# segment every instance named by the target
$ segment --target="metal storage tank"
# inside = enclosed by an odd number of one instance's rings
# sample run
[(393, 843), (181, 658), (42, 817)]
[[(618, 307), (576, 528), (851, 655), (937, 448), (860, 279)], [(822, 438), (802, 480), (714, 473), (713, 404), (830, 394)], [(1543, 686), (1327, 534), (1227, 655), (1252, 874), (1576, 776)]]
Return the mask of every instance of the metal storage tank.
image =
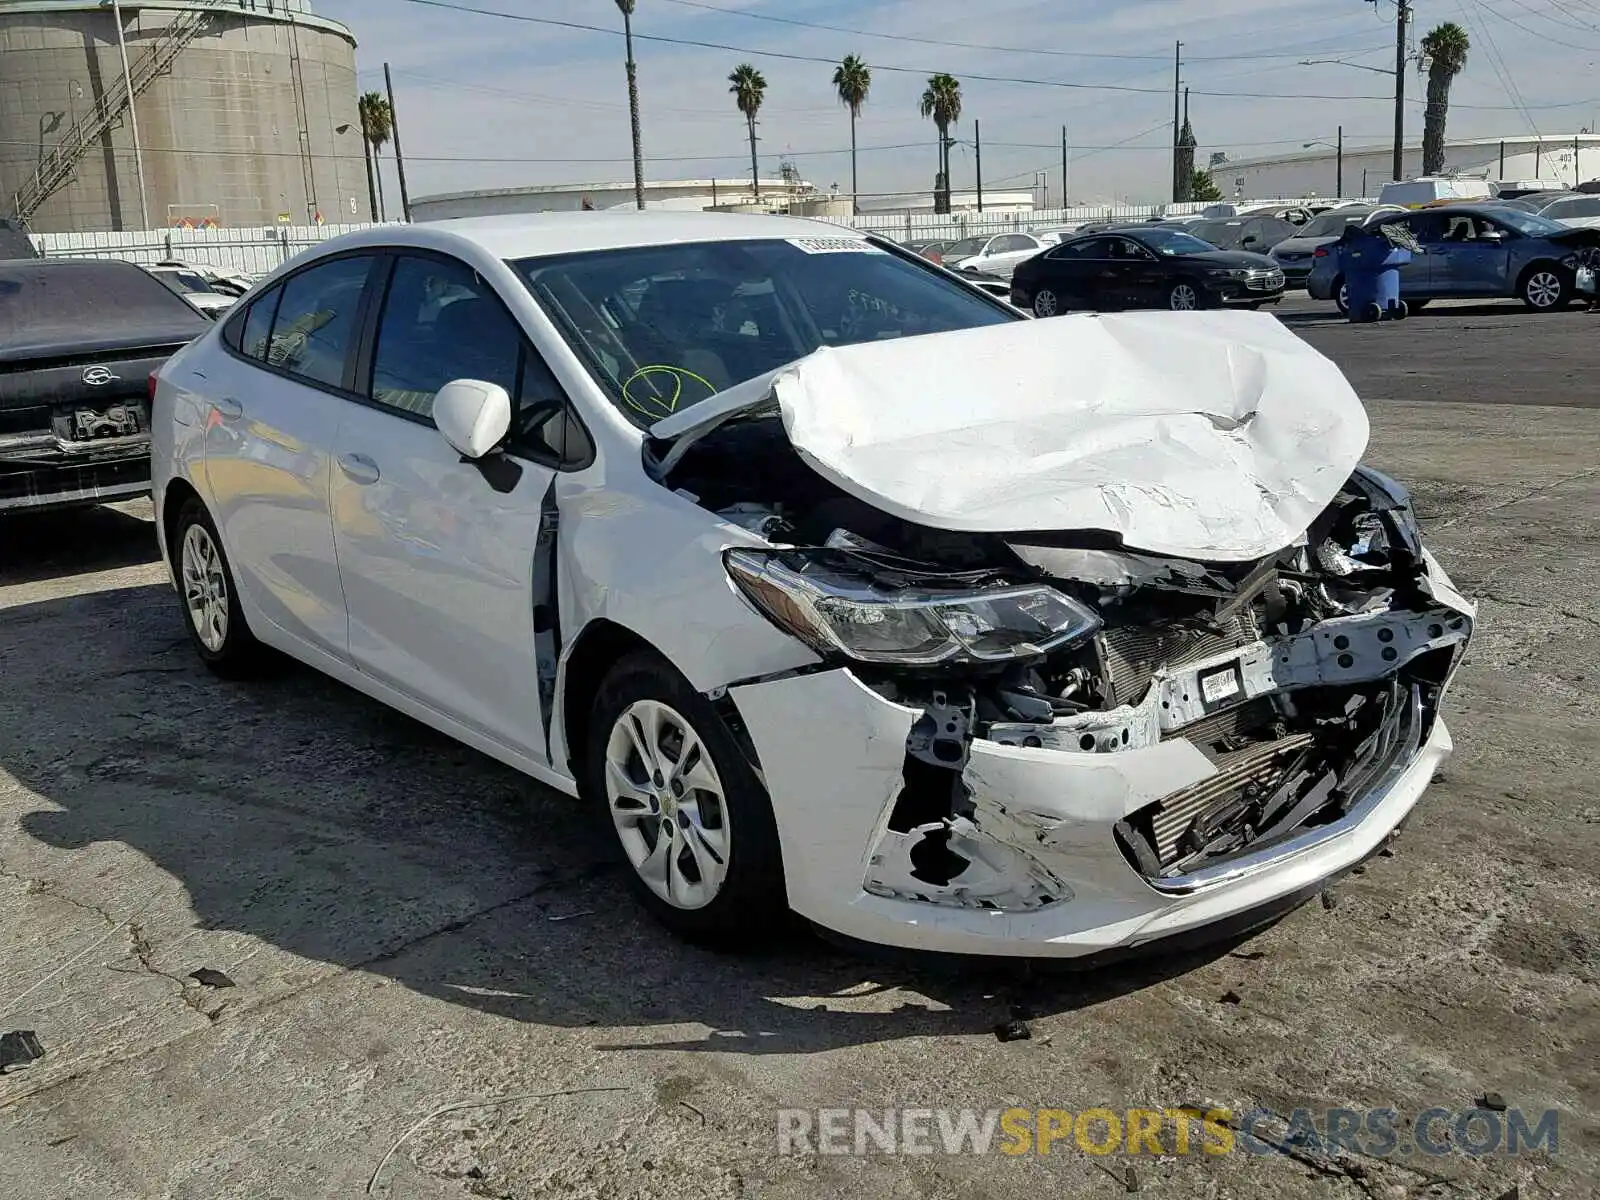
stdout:
[(313, 14), (309, 0), (0, 0), (0, 215), (21, 215), (34, 232), (121, 230), (211, 224), (229, 227), (370, 221), (364, 148), (358, 115), (353, 34), (342, 24)]

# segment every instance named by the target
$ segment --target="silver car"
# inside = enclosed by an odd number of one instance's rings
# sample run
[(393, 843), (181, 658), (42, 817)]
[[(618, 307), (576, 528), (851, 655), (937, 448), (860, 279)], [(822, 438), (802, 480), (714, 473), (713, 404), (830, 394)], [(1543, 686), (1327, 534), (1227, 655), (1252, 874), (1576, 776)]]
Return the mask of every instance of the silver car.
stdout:
[(1282, 271), (1289, 286), (1303, 286), (1311, 272), (1316, 248), (1335, 242), (1349, 225), (1365, 222), (1375, 214), (1404, 211), (1395, 206), (1349, 205), (1326, 212), (1306, 224), (1294, 235), (1274, 245), (1269, 253)]

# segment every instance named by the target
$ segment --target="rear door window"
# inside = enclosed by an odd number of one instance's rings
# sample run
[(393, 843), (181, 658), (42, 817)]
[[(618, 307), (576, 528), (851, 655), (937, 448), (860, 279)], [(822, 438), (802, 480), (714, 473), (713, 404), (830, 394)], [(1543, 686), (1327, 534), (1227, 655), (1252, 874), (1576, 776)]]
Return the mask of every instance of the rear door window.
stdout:
[(273, 321), (283, 288), (277, 287), (253, 301), (240, 320), (231, 324), (224, 331), (230, 343), (240, 354), (257, 361), (264, 361)]
[(282, 286), (282, 297), (276, 312), (266, 351), (266, 364), (316, 384), (331, 387), (343, 387), (360, 304), (373, 261), (370, 256), (356, 256), (325, 261), (289, 278)]

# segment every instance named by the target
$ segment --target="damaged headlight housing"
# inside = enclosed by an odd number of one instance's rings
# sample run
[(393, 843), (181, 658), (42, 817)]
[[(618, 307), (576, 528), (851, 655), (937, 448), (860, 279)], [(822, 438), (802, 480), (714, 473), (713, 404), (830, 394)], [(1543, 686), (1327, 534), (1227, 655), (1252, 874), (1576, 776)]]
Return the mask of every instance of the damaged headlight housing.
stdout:
[(1313, 548), (1319, 565), (1332, 575), (1347, 576), (1363, 571), (1419, 564), (1422, 554), (1420, 533), (1408, 491), (1393, 479), (1369, 467), (1359, 466), (1329, 511), (1328, 538)]
[(769, 619), (825, 656), (842, 655), (859, 662), (923, 666), (994, 663), (1035, 656), (1091, 635), (1101, 626), (1096, 613), (1050, 586), (1002, 585), (977, 589), (890, 589), (855, 575), (825, 559), (808, 560), (803, 551), (768, 552), (734, 548), (725, 553), (726, 569), (737, 586)]

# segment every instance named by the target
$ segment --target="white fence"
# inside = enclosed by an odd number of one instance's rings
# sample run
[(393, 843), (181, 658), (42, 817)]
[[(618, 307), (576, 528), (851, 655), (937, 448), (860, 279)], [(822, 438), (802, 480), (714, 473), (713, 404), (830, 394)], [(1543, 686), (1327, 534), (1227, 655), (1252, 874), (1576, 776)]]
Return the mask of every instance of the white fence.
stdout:
[(372, 226), (371, 225), (278, 226), (255, 229), (174, 229), (143, 231), (32, 234), (33, 243), (47, 257), (85, 257), (119, 259), (147, 265), (166, 260), (176, 260), (249, 275), (262, 275), (273, 270), (293, 256), (332, 237)]
[[(341, 234), (373, 227), (365, 224), (310, 226), (279, 226), (256, 229), (176, 229), (122, 232), (33, 234), (34, 243), (45, 256), (115, 258), (146, 264), (172, 259), (250, 275), (265, 274), (301, 251)], [(1208, 206), (1203, 203), (1153, 205), (1113, 205), (992, 213), (969, 211), (947, 214), (925, 213), (863, 214), (852, 219), (832, 218), (833, 223), (902, 240), (955, 238), (1071, 226), (1096, 221), (1141, 221), (1155, 216), (1195, 214)], [(1308, 203), (1302, 199), (1282, 199), (1270, 203), (1293, 204)]]

